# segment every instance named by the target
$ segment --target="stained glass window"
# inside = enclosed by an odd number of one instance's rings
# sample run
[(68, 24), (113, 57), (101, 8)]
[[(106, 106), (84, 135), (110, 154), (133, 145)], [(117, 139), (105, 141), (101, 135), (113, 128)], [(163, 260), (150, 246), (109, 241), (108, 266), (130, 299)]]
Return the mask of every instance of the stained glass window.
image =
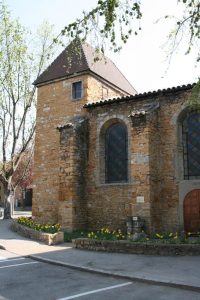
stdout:
[(200, 113), (195, 111), (190, 113), (189, 113), (185, 118), (182, 125), (183, 135), (183, 152), (184, 172), (184, 179), (200, 179)]
[(127, 140), (127, 131), (126, 126), (120, 123), (117, 123), (112, 125), (106, 130), (105, 139), (105, 175), (106, 183), (110, 183), (127, 182), (128, 178), (128, 167), (127, 163), (128, 163)]

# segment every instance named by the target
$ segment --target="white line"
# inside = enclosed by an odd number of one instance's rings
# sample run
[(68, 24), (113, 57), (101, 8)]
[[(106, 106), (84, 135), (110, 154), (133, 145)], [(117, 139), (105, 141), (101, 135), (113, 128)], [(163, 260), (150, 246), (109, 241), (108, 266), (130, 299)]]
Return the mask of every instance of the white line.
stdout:
[(18, 266), (32, 264), (36, 264), (40, 262), (29, 262), (27, 263), (17, 264), (5, 266), (1, 266), (0, 269), (12, 267)]
[(7, 262), (18, 260), (22, 260), (26, 259), (23, 257), (19, 257), (21, 258), (14, 258), (12, 259), (8, 258), (0, 259), (0, 263), (4, 262), (2, 263)]
[(82, 293), (75, 295), (64, 298), (56, 299), (59, 300), (67, 300), (76, 298), (91, 294), (100, 292), (108, 290), (117, 288), (126, 286), (132, 284), (132, 282), (128, 282), (126, 283), (120, 284), (108, 287), (95, 290), (83, 293)]

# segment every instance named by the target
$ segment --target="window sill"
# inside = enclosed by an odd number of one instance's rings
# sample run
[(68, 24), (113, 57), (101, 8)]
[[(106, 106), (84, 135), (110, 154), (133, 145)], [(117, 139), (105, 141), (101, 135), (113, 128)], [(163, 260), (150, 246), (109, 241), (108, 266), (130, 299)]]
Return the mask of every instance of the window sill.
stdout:
[(78, 98), (71, 98), (71, 101), (75, 101), (82, 100), (84, 98), (82, 97)]
[(132, 184), (129, 182), (125, 182), (123, 183), (99, 183), (98, 182), (97, 187), (105, 187), (120, 186), (129, 186)]

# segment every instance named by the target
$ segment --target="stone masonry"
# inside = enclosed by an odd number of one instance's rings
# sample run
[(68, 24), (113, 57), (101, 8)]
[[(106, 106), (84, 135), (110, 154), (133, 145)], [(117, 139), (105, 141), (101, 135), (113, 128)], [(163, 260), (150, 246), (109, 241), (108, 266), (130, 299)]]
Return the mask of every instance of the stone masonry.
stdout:
[[(136, 95), (130, 95), (129, 91), (120, 87), (90, 70), (85, 70), (67, 75), (60, 78), (54, 78), (37, 82), (38, 94), (36, 133), (35, 145), (34, 166), (33, 215), (36, 220), (43, 223), (59, 223), (67, 230), (85, 229), (94, 230), (104, 227), (126, 229), (126, 221), (128, 216), (140, 216), (145, 222), (145, 230), (150, 231), (170, 231), (183, 230), (184, 226), (183, 213), (183, 204), (185, 195), (194, 188), (200, 188), (200, 181), (185, 181), (183, 175), (183, 163), (180, 127), (181, 117), (187, 110), (187, 104), (190, 97), (192, 85)], [(128, 181), (119, 183), (105, 183), (105, 133), (107, 128), (116, 123), (121, 123), (126, 126), (128, 134)], [(82, 81), (82, 97), (76, 100), (72, 99), (72, 83)], [(50, 68), (46, 75), (52, 72)]]
[[(83, 105), (92, 99), (102, 98), (102, 89), (99, 88), (100, 84), (103, 88), (105, 86), (104, 82), (99, 82), (97, 79), (87, 75), (83, 75), (56, 82), (53, 82), (47, 85), (43, 85), (38, 88), (37, 118), (34, 163), (34, 183), (33, 206), (33, 213), (34, 217), (43, 222), (49, 222), (54, 223), (59, 221), (64, 226), (69, 227), (68, 222), (72, 225), (72, 221), (67, 220), (69, 215), (66, 211), (68, 205), (76, 209), (73, 202), (74, 190), (72, 187), (68, 190), (70, 183), (75, 181), (71, 178), (64, 188), (63, 184), (63, 180), (69, 172), (66, 171), (67, 168), (72, 172), (73, 166), (73, 161), (76, 150), (75, 142), (75, 128), (62, 129), (67, 132), (73, 131), (70, 140), (65, 142), (70, 144), (66, 149), (68, 157), (68, 161), (62, 159), (62, 155), (63, 149), (60, 134), (58, 128), (64, 124), (76, 122), (76, 118), (86, 114)], [(81, 100), (76, 101), (71, 99), (71, 82), (80, 80), (83, 82), (84, 96)], [(108, 97), (121, 96), (122, 92), (110, 86), (106, 85), (108, 92)], [(63, 201), (63, 193), (69, 190), (65, 197), (69, 197), (67, 201)], [(86, 221), (81, 220), (80, 223), (84, 225)], [(79, 227), (77, 224), (73, 229)], [(63, 168), (64, 170), (65, 174), (63, 174)]]
[[(159, 94), (153, 97), (142, 97), (137, 101), (135, 100), (127, 102), (116, 103), (93, 107), (88, 106), (87, 110), (90, 114), (89, 143), (93, 145), (89, 150), (88, 178), (87, 182), (88, 208), (88, 225), (90, 229), (99, 228), (103, 226), (125, 228), (125, 221), (127, 217), (137, 215), (143, 218), (146, 224), (146, 229), (153, 231), (174, 231), (180, 228), (179, 215), (179, 184), (182, 179), (176, 170), (181, 168), (177, 164), (178, 147), (177, 143), (178, 135), (177, 130), (178, 124), (177, 116), (180, 114), (189, 98), (190, 91), (180, 92), (175, 93), (171, 92), (165, 95)], [(109, 120), (121, 120), (126, 124), (128, 129), (129, 151), (129, 180), (127, 184), (105, 184), (100, 181), (99, 168), (98, 161), (101, 159), (99, 155), (101, 152), (99, 148), (99, 129)], [(138, 122), (138, 124), (133, 124), (130, 115), (133, 110), (139, 110), (140, 108), (152, 103), (158, 106), (154, 111), (147, 114), (145, 122)], [(144, 196), (144, 203), (140, 203), (137, 199)]]

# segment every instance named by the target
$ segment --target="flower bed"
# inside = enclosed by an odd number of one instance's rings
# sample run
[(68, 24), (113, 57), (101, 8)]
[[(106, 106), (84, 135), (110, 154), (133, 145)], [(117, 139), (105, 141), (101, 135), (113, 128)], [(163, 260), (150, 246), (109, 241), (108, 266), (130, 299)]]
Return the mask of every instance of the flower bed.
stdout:
[(120, 229), (116, 230), (111, 230), (108, 228), (102, 228), (101, 230), (93, 232), (89, 232), (87, 236), (87, 237), (91, 239), (106, 240), (122, 240), (126, 239), (126, 237), (122, 232)]
[(43, 242), (48, 245), (53, 245), (64, 242), (64, 233), (60, 231), (60, 225), (56, 224), (57, 225), (43, 225), (37, 224), (30, 218), (29, 218), (22, 217), (17, 219), (17, 221), (13, 221), (11, 225), (11, 229), (16, 232), (17, 232), (21, 235), (29, 238)]
[(90, 232), (87, 234), (87, 238), (83, 238), (83, 237), (73, 240), (73, 247), (80, 249), (83, 249), (99, 251), (116, 252), (137, 254), (158, 255), (200, 255), (200, 233), (193, 234), (189, 233), (180, 235), (179, 236), (177, 232), (173, 233), (156, 233), (149, 236), (143, 232), (138, 235), (134, 235), (129, 234), (125, 236), (120, 229), (116, 230), (111, 230), (107, 228), (102, 228), (101, 230), (94, 232)]
[(61, 225), (59, 224), (50, 225), (48, 224), (43, 225), (36, 222), (30, 217), (19, 217), (16, 222), (22, 225), (35, 230), (53, 234), (59, 232), (61, 228)]
[(87, 238), (81, 238), (73, 240), (73, 247), (79, 249), (91, 250), (96, 251), (114, 252), (123, 253), (135, 254), (156, 255), (200, 255), (200, 244), (183, 244), (155, 243), (133, 242), (125, 240), (99, 240)]

